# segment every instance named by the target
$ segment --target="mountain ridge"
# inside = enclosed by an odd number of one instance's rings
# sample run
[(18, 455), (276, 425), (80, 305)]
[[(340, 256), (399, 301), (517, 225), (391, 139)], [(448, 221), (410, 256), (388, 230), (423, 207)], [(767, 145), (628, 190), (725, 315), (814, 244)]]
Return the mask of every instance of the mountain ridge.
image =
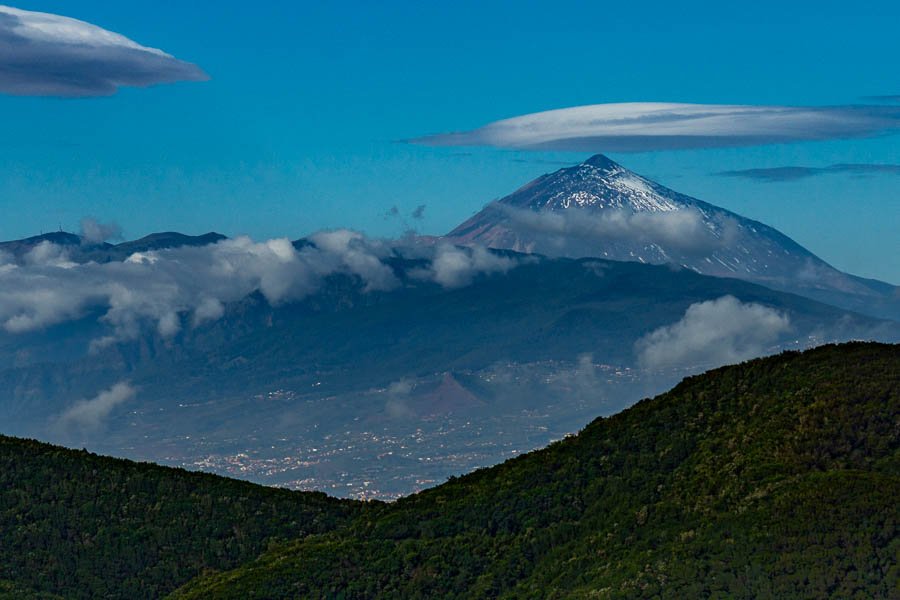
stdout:
[(152, 233), (138, 239), (112, 244), (105, 242), (94, 242), (83, 236), (61, 230), (20, 239), (0, 242), (0, 252), (6, 252), (19, 261), (26, 259), (28, 253), (45, 242), (60, 246), (66, 251), (69, 259), (78, 264), (91, 261), (101, 263), (124, 260), (133, 253), (187, 246), (201, 246), (227, 239), (224, 235), (214, 232), (193, 236), (172, 231)]

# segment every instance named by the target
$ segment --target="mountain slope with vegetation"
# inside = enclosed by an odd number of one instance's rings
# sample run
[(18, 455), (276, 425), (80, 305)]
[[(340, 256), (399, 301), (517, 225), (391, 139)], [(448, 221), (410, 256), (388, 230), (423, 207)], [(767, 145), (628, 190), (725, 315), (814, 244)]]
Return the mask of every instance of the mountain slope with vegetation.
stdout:
[(363, 504), (332, 499), (320, 493), (289, 492), (209, 475), (109, 458), (21, 439), (0, 436), (0, 598), (70, 599), (117, 598), (130, 600), (159, 598), (205, 570), (233, 568), (257, 556), (277, 539), (293, 539), (335, 528), (361, 512)]
[(686, 379), (671, 391), (606, 419), (597, 419), (577, 435), (492, 468), (480, 470), (392, 504), (343, 502), (315, 493), (288, 492), (208, 475), (109, 458), (20, 439), (0, 437), (0, 598), (190, 598), (821, 598), (898, 598), (900, 590), (900, 346), (854, 343), (759, 359)]
[(376, 506), (344, 528), (273, 547), (256, 560), (236, 570), (200, 577), (171, 598), (652, 598), (708, 597), (713, 598), (898, 598), (900, 590), (900, 400), (900, 346), (855, 343), (760, 359), (686, 379), (670, 392), (587, 426), (580, 434), (490, 469), (485, 469), (389, 505)]

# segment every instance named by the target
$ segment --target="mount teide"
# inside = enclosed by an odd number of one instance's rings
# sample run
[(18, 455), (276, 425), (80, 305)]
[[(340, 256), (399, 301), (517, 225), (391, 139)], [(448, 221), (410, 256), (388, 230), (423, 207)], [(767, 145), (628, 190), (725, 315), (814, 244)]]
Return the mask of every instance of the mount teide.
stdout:
[(880, 317), (900, 318), (900, 288), (878, 281), (860, 278), (839, 271), (774, 228), (672, 190), (641, 177), (604, 156), (599, 154), (582, 163), (541, 176), (509, 195), (492, 203), (443, 238), (458, 245), (482, 244), (494, 248), (575, 258), (589, 256), (657, 264), (670, 263), (707, 275), (744, 279)]

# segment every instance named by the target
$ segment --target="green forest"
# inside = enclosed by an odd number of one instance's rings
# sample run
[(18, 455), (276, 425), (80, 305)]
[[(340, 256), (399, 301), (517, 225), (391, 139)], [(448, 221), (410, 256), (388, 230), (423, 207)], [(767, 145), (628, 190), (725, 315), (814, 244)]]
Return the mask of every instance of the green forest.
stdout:
[(0, 437), (0, 599), (22, 588), (29, 598), (204, 598), (900, 598), (900, 346), (852, 343), (754, 360), (686, 379), (668, 393), (639, 403), (613, 417), (595, 420), (576, 436), (390, 504), (337, 501), (320, 494), (293, 493), (200, 474), (111, 459), (22, 440)]
[(78, 599), (111, 598), (134, 600), (160, 598), (204, 571), (233, 568), (252, 559), (277, 542), (331, 530), (344, 525), (367, 507), (362, 503), (336, 500), (319, 493), (290, 492), (211, 475), (99, 456), (31, 441), (0, 436), (0, 598), (55, 598)]

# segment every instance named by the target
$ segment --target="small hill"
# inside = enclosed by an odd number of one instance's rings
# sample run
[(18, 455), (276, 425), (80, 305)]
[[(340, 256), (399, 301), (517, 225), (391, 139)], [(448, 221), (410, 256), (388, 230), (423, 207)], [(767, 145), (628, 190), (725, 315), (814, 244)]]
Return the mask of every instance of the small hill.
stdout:
[(345, 528), (279, 545), (240, 569), (199, 578), (171, 596), (178, 599), (281, 598), (895, 598), (900, 597), (900, 505), (900, 346), (855, 343), (760, 359), (689, 378), (668, 393), (641, 403), (611, 418), (595, 420), (578, 435), (493, 468), (481, 470), (393, 504), (378, 506)]
[(197, 236), (192, 236), (174, 232), (161, 232), (148, 235), (136, 240), (123, 242), (107, 248), (88, 249), (83, 254), (82, 260), (91, 260), (98, 262), (122, 261), (135, 252), (144, 252), (189, 246), (203, 246), (216, 243), (227, 238), (223, 235), (213, 232)]

